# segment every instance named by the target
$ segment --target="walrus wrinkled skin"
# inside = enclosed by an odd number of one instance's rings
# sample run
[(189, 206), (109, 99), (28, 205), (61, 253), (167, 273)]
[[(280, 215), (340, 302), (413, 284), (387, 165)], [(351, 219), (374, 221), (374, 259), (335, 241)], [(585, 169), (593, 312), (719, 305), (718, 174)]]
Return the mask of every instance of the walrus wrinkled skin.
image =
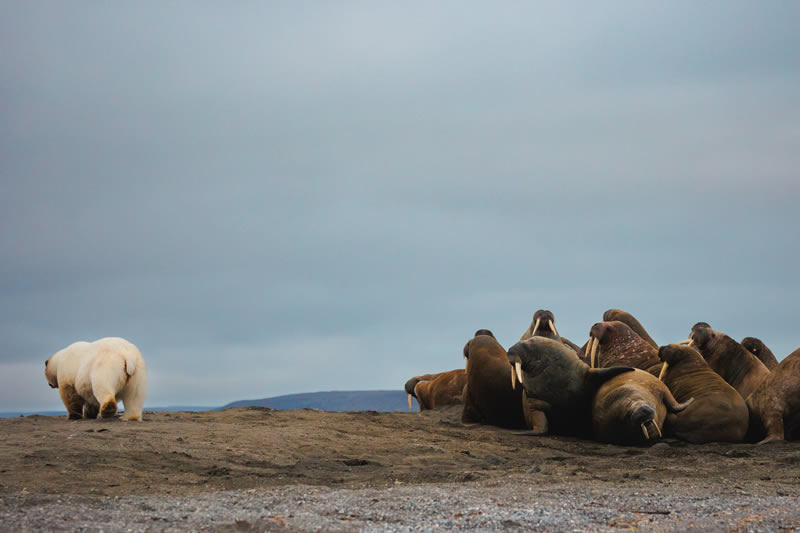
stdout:
[(609, 380), (600, 387), (595, 396), (592, 407), (592, 423), (594, 438), (603, 442), (625, 445), (637, 445), (661, 438), (663, 425), (667, 413), (678, 413), (684, 410), (693, 400), (682, 403), (678, 403), (666, 385), (651, 374), (639, 369), (622, 374)]
[(603, 315), (603, 321), (607, 322), (616, 321), (622, 322), (629, 326), (634, 332), (656, 349), (659, 348), (658, 344), (650, 337), (648, 333), (639, 321), (631, 314), (619, 309), (608, 309)]
[(462, 422), (466, 424), (487, 424), (512, 429), (524, 429), (526, 425), (522, 405), (522, 387), (512, 388), (510, 377), (511, 367), (504, 349), (493, 336), (481, 334), (468, 341), (464, 348), (464, 354), (467, 359), (467, 383), (464, 389), (464, 408), (462, 414)]
[(658, 350), (637, 334), (625, 323), (618, 321), (600, 322), (593, 325), (590, 331), (590, 339), (584, 350), (591, 367), (593, 364), (591, 351), (595, 351), (594, 367), (603, 368), (618, 366), (627, 366), (641, 369), (649, 372), (657, 377), (663, 363), (658, 359)]
[(604, 382), (626, 372), (632, 372), (632, 368), (591, 369), (577, 357), (575, 351), (558, 341), (538, 336), (534, 336), (511, 347), (508, 352), (508, 361), (516, 369), (519, 364), (520, 380), (525, 391), (525, 407), (526, 421), (533, 434), (543, 434), (550, 433), (586, 437), (591, 436), (591, 405), (594, 394)]
[(461, 368), (436, 374), (426, 375), (427, 379), (413, 378), (406, 383), (406, 393), (410, 387), (409, 402), (412, 396), (417, 399), (421, 411), (438, 408), (443, 406), (463, 403), (463, 390), (466, 383), (466, 370)]
[(733, 339), (726, 334), (713, 330), (706, 322), (699, 322), (693, 327), (689, 338), (692, 346), (696, 347), (711, 369), (718, 373), (725, 381), (736, 389), (742, 397), (746, 399), (770, 373), (769, 369), (754, 355)]
[(742, 346), (753, 354), (771, 371), (778, 366), (778, 362), (771, 350), (759, 339), (754, 337), (745, 337), (741, 342)]
[(750, 413), (751, 436), (753, 441), (761, 439), (760, 443), (764, 443), (779, 440), (800, 440), (800, 348), (781, 361), (777, 367), (769, 374), (746, 400)]
[(692, 347), (675, 344), (660, 347), (658, 357), (667, 364), (661, 379), (679, 403), (694, 398), (692, 404), (679, 414), (667, 414), (664, 433), (694, 443), (721, 442), (741, 442), (746, 438), (749, 422), (749, 410), (742, 396), (718, 374), (711, 369), (699, 353)]

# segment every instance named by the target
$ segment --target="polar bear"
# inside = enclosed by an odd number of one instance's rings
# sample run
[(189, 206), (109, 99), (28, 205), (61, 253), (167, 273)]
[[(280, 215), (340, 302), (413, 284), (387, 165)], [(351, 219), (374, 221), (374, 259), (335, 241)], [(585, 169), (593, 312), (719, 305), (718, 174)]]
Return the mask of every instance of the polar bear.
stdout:
[(124, 403), (125, 412), (122, 419), (141, 421), (142, 410), (147, 391), (147, 380), (146, 365), (137, 347), (125, 339), (113, 337), (109, 337), (90, 342), (79, 341), (59, 351), (45, 362), (45, 376), (50, 387), (58, 389), (70, 419), (111, 417), (116, 413), (118, 399)]

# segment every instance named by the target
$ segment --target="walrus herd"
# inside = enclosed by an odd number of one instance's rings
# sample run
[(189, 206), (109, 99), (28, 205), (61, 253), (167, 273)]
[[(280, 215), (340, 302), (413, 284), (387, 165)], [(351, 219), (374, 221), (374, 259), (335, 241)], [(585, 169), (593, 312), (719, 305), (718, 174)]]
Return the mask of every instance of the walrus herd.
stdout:
[(412, 377), (405, 385), (411, 410), (411, 397), (417, 398), (421, 410), (463, 403), (462, 420), (464, 424), (487, 424), (535, 435), (566, 435), (625, 445), (642, 445), (667, 436), (695, 443), (718, 442), (759, 442), (800, 439), (800, 348), (779, 363), (767, 346), (756, 337), (746, 337), (740, 343), (702, 321), (695, 324), (686, 340), (660, 347), (633, 315), (617, 308), (604, 312), (602, 321), (591, 326), (588, 340), (581, 348), (558, 334), (553, 312), (539, 309), (519, 341), (506, 351), (489, 329), (479, 329), (463, 348), (466, 368)]

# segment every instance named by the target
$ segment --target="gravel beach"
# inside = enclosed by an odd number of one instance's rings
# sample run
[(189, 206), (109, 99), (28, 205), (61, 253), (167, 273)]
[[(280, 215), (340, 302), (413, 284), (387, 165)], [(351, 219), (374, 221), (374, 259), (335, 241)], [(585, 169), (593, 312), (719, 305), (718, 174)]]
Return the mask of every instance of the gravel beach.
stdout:
[(30, 417), (0, 420), (0, 527), (4, 531), (498, 531), (529, 530), (564, 531), (796, 531), (800, 530), (800, 444), (795, 442), (764, 445), (728, 444), (692, 445), (669, 439), (646, 448), (616, 446), (560, 437), (528, 437), (491, 427), (463, 428), (455, 408), (419, 413), (276, 411), (249, 408), (195, 413), (148, 413), (141, 425), (114, 420), (68, 421), (62, 417)]

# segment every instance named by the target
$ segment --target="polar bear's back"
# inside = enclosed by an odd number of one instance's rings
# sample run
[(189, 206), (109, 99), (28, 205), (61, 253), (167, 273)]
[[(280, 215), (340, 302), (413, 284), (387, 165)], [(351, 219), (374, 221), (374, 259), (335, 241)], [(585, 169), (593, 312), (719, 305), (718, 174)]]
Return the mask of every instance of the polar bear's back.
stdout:
[(62, 383), (66, 385), (74, 384), (79, 370), (83, 363), (90, 355), (92, 343), (84, 341), (78, 341), (57, 352), (53, 356), (50, 360), (57, 364), (57, 375), (58, 383)]
[(128, 376), (132, 376), (139, 367), (144, 371), (144, 361), (138, 348), (132, 343), (123, 338), (115, 337), (106, 337), (93, 342), (91, 348), (94, 353), (92, 358), (96, 361), (100, 361), (107, 360), (119, 357), (123, 360), (125, 367), (125, 372)]
[(79, 394), (89, 401), (93, 398), (92, 390), (97, 388), (97, 382), (104, 384), (102, 388), (117, 392), (126, 384), (128, 377), (133, 375), (138, 367), (144, 367), (142, 357), (137, 347), (128, 341), (118, 337), (107, 337), (86, 344), (83, 355), (80, 359), (80, 365), (78, 369), (75, 383)]

